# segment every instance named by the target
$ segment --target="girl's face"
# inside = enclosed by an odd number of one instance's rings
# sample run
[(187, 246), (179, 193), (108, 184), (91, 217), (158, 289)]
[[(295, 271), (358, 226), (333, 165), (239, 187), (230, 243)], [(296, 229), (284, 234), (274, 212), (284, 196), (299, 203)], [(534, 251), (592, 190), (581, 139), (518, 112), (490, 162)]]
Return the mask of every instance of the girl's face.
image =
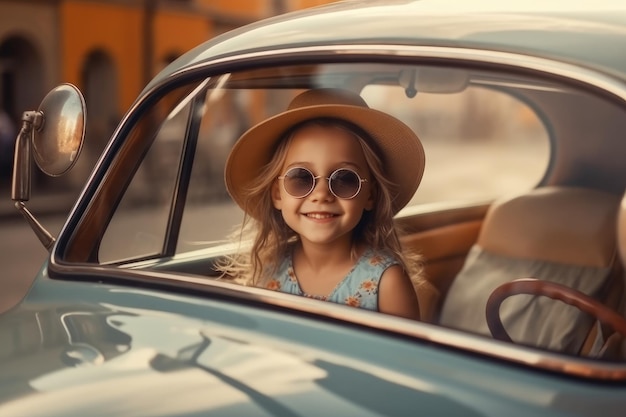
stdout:
[[(272, 189), (272, 196), (274, 207), (279, 210), (288, 226), (298, 234), (304, 244), (310, 243), (323, 245), (336, 244), (349, 244), (351, 240), (351, 232), (361, 219), (364, 210), (372, 210), (374, 203), (372, 193), (371, 176), (362, 150), (358, 140), (347, 131), (336, 127), (328, 126), (310, 125), (296, 131), (287, 149), (286, 157), (280, 173), (281, 177), (291, 168), (300, 167), (308, 169), (317, 178), (314, 189), (305, 197), (298, 198), (291, 195), (285, 190), (284, 179), (276, 179)], [(351, 199), (338, 198), (331, 192), (327, 178), (335, 171), (341, 168), (353, 169), (363, 180), (359, 193)]]

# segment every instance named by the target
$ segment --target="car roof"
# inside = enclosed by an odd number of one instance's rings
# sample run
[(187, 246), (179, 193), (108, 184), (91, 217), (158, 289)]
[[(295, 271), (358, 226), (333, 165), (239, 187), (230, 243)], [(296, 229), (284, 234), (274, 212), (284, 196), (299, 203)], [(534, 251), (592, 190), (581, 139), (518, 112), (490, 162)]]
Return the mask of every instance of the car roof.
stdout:
[(345, 1), (285, 14), (247, 25), (207, 41), (182, 56), (167, 67), (148, 85), (147, 89), (175, 73), (220, 58), (247, 53), (311, 46), (331, 45), (404, 44), (443, 47), (456, 47), (509, 52), (553, 59), (580, 65), (612, 75), (622, 80), (626, 79), (626, 61), (623, 57), (624, 46), (623, 41), (626, 36), (626, 3), (622, 0), (601, 0), (582, 2), (567, 0), (547, 0), (542, 2), (487, 0), (469, 2), (465, 0), (399, 0), (393, 1), (380, 0), (376, 1)]

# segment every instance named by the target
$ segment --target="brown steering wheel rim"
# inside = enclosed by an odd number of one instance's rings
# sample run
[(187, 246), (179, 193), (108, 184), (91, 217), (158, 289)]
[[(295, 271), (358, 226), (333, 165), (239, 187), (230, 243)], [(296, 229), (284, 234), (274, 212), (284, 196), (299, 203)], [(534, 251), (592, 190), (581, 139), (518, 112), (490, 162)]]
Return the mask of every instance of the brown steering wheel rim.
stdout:
[(626, 337), (626, 319), (613, 310), (602, 304), (598, 301), (579, 291), (557, 283), (531, 278), (523, 278), (502, 284), (491, 293), (486, 304), (486, 316), (488, 328), (495, 339), (509, 342), (513, 342), (505, 329), (500, 316), (500, 307), (503, 301), (511, 296), (520, 294), (545, 296), (569, 304), (594, 317), (600, 322), (609, 326), (615, 331)]

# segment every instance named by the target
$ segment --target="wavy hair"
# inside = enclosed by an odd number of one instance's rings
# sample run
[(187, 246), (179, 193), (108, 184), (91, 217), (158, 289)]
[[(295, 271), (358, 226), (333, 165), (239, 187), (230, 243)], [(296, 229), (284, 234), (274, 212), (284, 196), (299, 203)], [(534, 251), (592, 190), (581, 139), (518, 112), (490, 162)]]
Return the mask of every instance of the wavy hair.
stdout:
[(397, 187), (386, 178), (384, 170), (384, 161), (379, 157), (380, 153), (372, 139), (358, 127), (343, 120), (330, 118), (317, 118), (299, 124), (291, 128), (279, 142), (272, 159), (261, 171), (256, 179), (244, 190), (245, 212), (243, 223), (233, 237), (239, 244), (238, 250), (218, 263), (217, 267), (224, 275), (232, 278), (246, 285), (260, 285), (272, 278), (284, 257), (288, 255), (293, 244), (300, 238), (284, 221), (281, 212), (274, 207), (271, 190), (283, 167), (289, 146), (296, 132), (302, 128), (313, 125), (344, 130), (348, 132), (359, 142), (372, 177), (371, 190), (374, 200), (373, 210), (364, 212), (352, 235), (352, 256), (356, 259), (356, 251), (359, 246), (367, 246), (377, 250), (391, 252), (401, 264), (416, 286), (421, 281), (422, 259), (420, 255), (402, 248), (399, 237), (401, 231), (394, 225), (393, 196)]

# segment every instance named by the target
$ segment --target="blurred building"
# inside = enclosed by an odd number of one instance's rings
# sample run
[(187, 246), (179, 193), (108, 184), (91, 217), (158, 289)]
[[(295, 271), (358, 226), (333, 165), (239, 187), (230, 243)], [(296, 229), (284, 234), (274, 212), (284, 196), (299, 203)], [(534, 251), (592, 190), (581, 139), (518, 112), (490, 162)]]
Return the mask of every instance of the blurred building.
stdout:
[(6, 112), (18, 128), (22, 111), (36, 109), (46, 93), (56, 85), (66, 82), (76, 85), (84, 94), (88, 110), (86, 155), (87, 165), (91, 165), (104, 147), (120, 118), (147, 82), (164, 66), (192, 47), (221, 33), (269, 16), (331, 2), (334, 0), (0, 0), (0, 111)]

